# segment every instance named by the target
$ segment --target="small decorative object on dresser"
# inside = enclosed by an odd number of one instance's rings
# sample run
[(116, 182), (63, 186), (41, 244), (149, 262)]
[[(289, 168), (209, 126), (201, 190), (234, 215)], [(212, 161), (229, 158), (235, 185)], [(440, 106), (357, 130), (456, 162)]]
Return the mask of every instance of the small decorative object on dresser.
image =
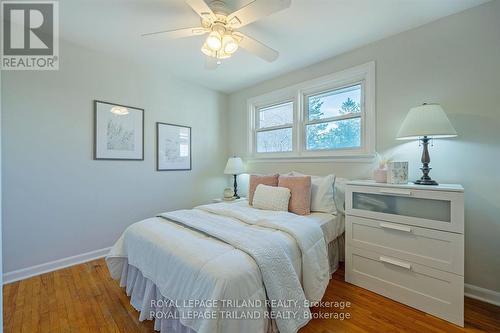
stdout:
[(408, 162), (392, 161), (388, 163), (387, 170), (387, 183), (392, 184), (407, 184), (408, 182)]
[(237, 193), (237, 175), (241, 174), (245, 171), (244, 168), (243, 162), (241, 158), (236, 156), (228, 159), (224, 172), (224, 174), (228, 174), (233, 175), (234, 179), (234, 196), (237, 200), (238, 199), (240, 198)]
[(456, 137), (457, 133), (442, 108), (439, 104), (427, 104), (425, 103), (421, 106), (415, 107), (410, 110), (402, 124), (397, 136), (397, 140), (403, 140), (420, 139), (423, 146), (423, 151), (421, 159), (423, 176), (419, 180), (415, 180), (415, 184), (426, 185), (439, 185), (436, 181), (431, 179), (429, 175), (431, 168), (429, 167), (430, 159), (428, 145), (431, 139), (438, 138), (445, 138)]
[(346, 264), (345, 277), (346, 281), (370, 290), (461, 326), (464, 324), (464, 191), (461, 185), (441, 185), (432, 187), (409, 184), (400, 185), (380, 184), (370, 181), (352, 181), (347, 183), (345, 200), (346, 206)]
[(95, 100), (94, 103), (94, 160), (144, 160), (144, 111), (143, 109)]
[(176, 171), (191, 170), (191, 127), (158, 122), (157, 123), (157, 171)]
[(223, 194), (223, 199), (226, 201), (230, 201), (235, 199), (234, 196), (234, 190), (231, 188), (225, 188)]
[(373, 179), (378, 183), (386, 183), (387, 181), (387, 160), (382, 158), (378, 153), (377, 155), (379, 160), (378, 167), (378, 168), (373, 171)]

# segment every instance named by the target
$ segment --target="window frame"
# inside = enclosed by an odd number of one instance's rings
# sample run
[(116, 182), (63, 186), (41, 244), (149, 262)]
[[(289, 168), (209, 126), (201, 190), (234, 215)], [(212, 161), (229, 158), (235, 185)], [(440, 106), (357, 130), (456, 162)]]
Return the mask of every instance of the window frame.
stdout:
[[(258, 161), (272, 160), (277, 161), (317, 161), (323, 159), (328, 161), (335, 160), (358, 161), (371, 161), (375, 154), (375, 134), (376, 130), (375, 117), (375, 62), (371, 62), (357, 66), (338, 72), (307, 81), (262, 95), (248, 99), (247, 104), (249, 117), (248, 136), (248, 158)], [(361, 108), (360, 112), (361, 126), (361, 146), (357, 148), (346, 148), (311, 150), (306, 149), (307, 140), (306, 130), (308, 125), (315, 123), (323, 123), (334, 120), (340, 120), (343, 116), (338, 116), (312, 121), (308, 121), (308, 104), (307, 97), (352, 86), (361, 84)], [(292, 101), (293, 103), (292, 152), (257, 153), (257, 132), (258, 110), (270, 106)], [(345, 118), (351, 119), (356, 117), (349, 116)], [(287, 124), (286, 128), (291, 127)]]
[[(339, 86), (333, 85), (328, 88), (319, 90), (311, 89), (303, 93), (303, 107), (302, 109), (304, 122), (301, 127), (303, 137), (301, 151), (303, 156), (309, 155), (310, 156), (344, 156), (346, 151), (356, 154), (363, 154), (364, 150), (365, 128), (365, 89), (365, 81), (352, 81), (354, 82)], [(361, 128), (360, 137), (360, 147), (350, 147), (330, 149), (307, 150), (307, 125), (319, 124), (346, 119), (352, 119), (354, 118), (360, 118), (360, 124)], [(355, 86), (361, 85), (360, 107), (361, 106), (360, 112), (358, 116), (347, 115), (337, 116), (310, 121), (309, 118), (308, 97), (316, 95), (340, 90)]]
[[(288, 153), (292, 153), (294, 149), (293, 140), (293, 134), (295, 123), (295, 102), (292, 100), (286, 100), (276, 103), (268, 104), (259, 106), (255, 108), (255, 143), (254, 141), (255, 147), (255, 152), (259, 154), (265, 154), (266, 156), (269, 154), (279, 154), (279, 155)], [(265, 132), (282, 129), (287, 129), (292, 128), (292, 151), (278, 152), (258, 152), (257, 141), (257, 134), (260, 133)], [(261, 128), (260, 125), (260, 113), (262, 109), (266, 109), (271, 107), (290, 103), (292, 104), (292, 122), (281, 125), (278, 125)]]
[[(250, 138), (248, 148), (253, 158), (273, 158), (294, 157), (296, 149), (297, 149), (295, 140), (297, 128), (296, 129), (297, 115), (297, 103), (296, 96), (285, 91), (280, 91), (260, 96), (257, 100), (250, 102), (249, 107), (251, 108), (249, 122), (249, 136)], [(292, 128), (292, 151), (288, 152), (257, 152), (257, 133), (267, 130), (277, 129), (282, 128)], [(262, 130), (258, 129), (259, 115), (259, 110), (265, 108), (276, 105), (282, 104), (292, 102), (293, 108), (293, 123), (290, 125), (285, 125), (269, 127)]]

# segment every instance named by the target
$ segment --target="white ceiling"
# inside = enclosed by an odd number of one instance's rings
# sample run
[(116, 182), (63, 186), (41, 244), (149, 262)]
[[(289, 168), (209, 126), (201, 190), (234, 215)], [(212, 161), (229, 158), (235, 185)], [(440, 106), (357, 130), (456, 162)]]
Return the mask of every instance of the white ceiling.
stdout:
[[(290, 8), (274, 14), (242, 28), (241, 31), (280, 51), (280, 57), (272, 64), (241, 50), (214, 71), (204, 69), (204, 55), (200, 52), (203, 36), (174, 40), (141, 38), (141, 33), (200, 25), (199, 17), (181, 0), (60, 0), (60, 37), (72, 42), (137, 61), (150, 63), (181, 78), (224, 92), (232, 92), (259, 82), (331, 57), (369, 43), (424, 24), (440, 18), (484, 3), (489, 0), (293, 0)], [(234, 11), (252, 0), (226, 0), (228, 7)]]

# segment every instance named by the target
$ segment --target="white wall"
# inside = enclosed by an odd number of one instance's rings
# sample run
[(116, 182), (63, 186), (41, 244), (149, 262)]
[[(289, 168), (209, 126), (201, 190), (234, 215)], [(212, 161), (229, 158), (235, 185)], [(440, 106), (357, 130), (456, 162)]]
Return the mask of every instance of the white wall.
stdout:
[[(500, 0), (448, 17), (427, 25), (380, 41), (230, 95), (229, 106), (230, 114), (229, 129), (230, 145), (229, 152), (245, 156), (246, 146), (247, 117), (246, 100), (251, 97), (374, 60), (376, 64), (377, 151), (401, 159), (410, 160), (412, 178), (419, 177), (419, 162), (421, 151), (416, 142), (403, 143), (395, 140), (396, 133), (410, 107), (419, 105), (424, 102), (437, 102), (442, 104), (459, 134), (459, 138), (436, 141), (430, 151), (433, 169), (430, 176), (444, 183), (462, 183), (466, 190), (466, 282), (488, 289), (500, 291), (500, 178), (497, 170), (500, 159)], [(249, 172), (284, 172), (294, 170), (315, 174), (335, 173), (342, 177), (357, 178), (370, 176), (372, 168), (370, 164), (332, 163), (248, 163)], [(242, 194), (246, 189), (243, 183)], [(333, 31), (331, 38), (336, 38)]]
[[(2, 131), (3, 181), (3, 224), (4, 273), (57, 259), (111, 246), (127, 226), (136, 221), (173, 208), (192, 207), (219, 195), (228, 182), (223, 173), (226, 157), (226, 118), (227, 96), (169, 76), (157, 69), (134, 64), (64, 42), (61, 42), (60, 71), (47, 71), (3, 72), (2, 99), (3, 115)], [(93, 99), (109, 101), (145, 109), (145, 161), (96, 161), (92, 159), (93, 125)], [(155, 124), (158, 121), (192, 126), (192, 171), (155, 172)]]

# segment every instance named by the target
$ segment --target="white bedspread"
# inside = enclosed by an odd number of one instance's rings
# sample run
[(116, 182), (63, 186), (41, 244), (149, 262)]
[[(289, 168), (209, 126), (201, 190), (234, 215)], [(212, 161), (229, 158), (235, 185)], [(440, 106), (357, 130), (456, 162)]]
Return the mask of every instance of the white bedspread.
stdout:
[(273, 230), (273, 229), (288, 233), (294, 238), (301, 251), (302, 269), (302, 284), (306, 297), (310, 301), (315, 302), (320, 301), (328, 285), (329, 277), (327, 248), (323, 233), (320, 227), (316, 224), (308, 223), (307, 216), (302, 216), (287, 212), (261, 210), (249, 207), (233, 205), (226, 203), (218, 203), (220, 204), (204, 205), (196, 208), (224, 216), (232, 217), (249, 224), (255, 225)]
[[(265, 302), (267, 298), (261, 271), (251, 256), (231, 245), (199, 232), (157, 216), (134, 224), (123, 233), (106, 258), (112, 277), (119, 280), (124, 261), (115, 258), (127, 258), (129, 264), (138, 268), (144, 276), (153, 281), (163, 296), (176, 302), (182, 324), (191, 328), (199, 333), (208, 332), (267, 332), (271, 321), (263, 315), (268, 310)], [(196, 216), (212, 220), (217, 214), (218, 223), (226, 223), (233, 228), (254, 228), (273, 235), (273, 242), (279, 242), (287, 256), (292, 260), (297, 253), (301, 253), (301, 280), (306, 298), (311, 301), (320, 300), (328, 282), (328, 264), (325, 244), (321, 230), (317, 225), (300, 223), (300, 219), (308, 219), (290, 213), (276, 214), (276, 212), (258, 211), (252, 208), (238, 209), (229, 204), (223, 203), (198, 207)], [(192, 317), (192, 313), (203, 313), (213, 309), (204, 304), (193, 304), (193, 300), (224, 300), (243, 301), (234, 306), (225, 304), (224, 310), (235, 312), (238, 319), (220, 318)], [(237, 315), (255, 311), (261, 314), (261, 318), (247, 318)], [(292, 327), (283, 327), (282, 332), (292, 332), (297, 331)], [(165, 216), (174, 217), (170, 214)]]

